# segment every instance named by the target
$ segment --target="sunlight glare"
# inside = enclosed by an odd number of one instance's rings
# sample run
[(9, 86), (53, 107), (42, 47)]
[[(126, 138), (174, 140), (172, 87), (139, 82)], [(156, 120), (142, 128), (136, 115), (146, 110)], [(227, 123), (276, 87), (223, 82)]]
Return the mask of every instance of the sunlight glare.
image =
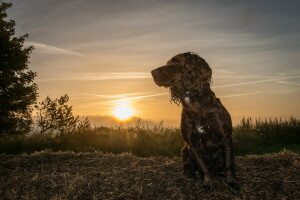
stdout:
[(113, 112), (113, 114), (117, 119), (121, 120), (125, 120), (133, 116), (134, 115), (134, 111), (133, 110), (129, 105), (125, 104), (121, 104), (117, 106)]

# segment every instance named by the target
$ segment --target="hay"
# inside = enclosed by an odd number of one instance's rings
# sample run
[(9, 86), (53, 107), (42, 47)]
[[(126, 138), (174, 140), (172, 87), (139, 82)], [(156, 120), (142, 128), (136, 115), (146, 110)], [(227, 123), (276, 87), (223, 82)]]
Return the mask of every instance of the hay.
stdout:
[(117, 155), (96, 153), (59, 153), (43, 152), (31, 154), (13, 155), (0, 155), (0, 199), (36, 199), (300, 199), (300, 155), (286, 151), (276, 154), (269, 154), (261, 156), (257, 156), (237, 157), (237, 170), (241, 191), (237, 193), (227, 187), (223, 179), (213, 180), (213, 191), (207, 194), (201, 187), (201, 181), (187, 178), (182, 174), (181, 162), (180, 158), (175, 158), (171, 159), (162, 157), (145, 158), (141, 158), (126, 154)]

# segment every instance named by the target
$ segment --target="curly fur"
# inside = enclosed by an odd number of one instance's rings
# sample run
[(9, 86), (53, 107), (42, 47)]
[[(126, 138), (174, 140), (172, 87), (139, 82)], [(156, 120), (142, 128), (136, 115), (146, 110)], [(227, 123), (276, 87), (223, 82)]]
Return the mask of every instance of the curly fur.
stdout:
[[(210, 87), (212, 84), (212, 70), (204, 59), (200, 57), (196, 54), (191, 52), (187, 52), (183, 54), (186, 58), (185, 60), (184, 67), (183, 65), (184, 70), (182, 74), (180, 83), (182, 84), (177, 87), (178, 88), (171, 87), (170, 90), (170, 102), (173, 102), (179, 106), (181, 104), (180, 97), (180, 92), (177, 90), (179, 89), (182, 91), (189, 91), (189, 96), (195, 101), (197, 97), (199, 97), (203, 96), (209, 91)], [(201, 77), (201, 79), (198, 78)]]
[(186, 52), (175, 56), (163, 66), (151, 71), (154, 80), (157, 85), (170, 88), (170, 101), (183, 106), (181, 121), (181, 132), (185, 143), (181, 153), (182, 155), (184, 172), (189, 176), (195, 177), (197, 173), (203, 177), (204, 185), (209, 187), (210, 183), (210, 178), (212, 175), (221, 176), (226, 176), (228, 185), (235, 189), (238, 189), (235, 172), (234, 161), (234, 150), (231, 136), (232, 132), (232, 124), (230, 115), (219, 99), (215, 95), (210, 87), (212, 83), (212, 70), (204, 59), (194, 53)]

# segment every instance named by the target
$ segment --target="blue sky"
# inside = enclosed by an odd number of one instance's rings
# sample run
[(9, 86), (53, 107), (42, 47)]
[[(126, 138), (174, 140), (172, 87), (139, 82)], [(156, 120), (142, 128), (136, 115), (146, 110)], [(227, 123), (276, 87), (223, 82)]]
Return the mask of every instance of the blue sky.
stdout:
[(135, 109), (138, 116), (147, 119), (157, 120), (161, 119), (179, 121), (181, 109), (168, 103), (168, 90), (155, 86), (149, 74), (150, 70), (164, 64), (173, 56), (181, 52), (192, 51), (197, 53), (207, 61), (213, 70), (214, 90), (231, 113), (235, 122), (243, 116), (262, 117), (286, 117), (293, 115), (300, 118), (300, 65), (300, 1), (157, 1), (127, 0), (121, 1), (71, 0), (67, 1), (51, 0), (13, 0), (14, 5), (8, 12), (10, 18), (16, 20), (17, 35), (26, 33), (30, 35), (27, 44), (36, 47), (31, 59), (30, 67), (39, 74), (35, 80), (39, 86), (40, 100), (46, 96), (57, 97), (66, 93), (70, 94), (75, 113), (82, 115), (109, 115), (115, 104), (115, 100), (126, 99)]

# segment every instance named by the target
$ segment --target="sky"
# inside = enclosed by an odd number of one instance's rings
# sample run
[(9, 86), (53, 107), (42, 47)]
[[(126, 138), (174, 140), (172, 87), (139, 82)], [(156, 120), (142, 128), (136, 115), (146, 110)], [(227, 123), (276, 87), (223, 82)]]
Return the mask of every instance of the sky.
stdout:
[(275, 1), (237, 1), (230, 0), (224, 1), (132, 0), (63, 0), (6, 0), (13, 3), (13, 7), (8, 10), (8, 18), (16, 21), (16, 34), (21, 35), (25, 33), (30, 35), (25, 45), (34, 45), (35, 49), (31, 56), (29, 68), (38, 73), (35, 80), (39, 88), (39, 102), (49, 95), (52, 99), (67, 94), (71, 97), (69, 104), (73, 106), (74, 114), (82, 116), (109, 116), (118, 104), (125, 102), (134, 109), (135, 116), (154, 121), (167, 120), (174, 126), (179, 126), (181, 108), (169, 102), (169, 89), (159, 87), (154, 83), (149, 71), (163, 65), (176, 54), (189, 51), (195, 52), (206, 60), (213, 71), (213, 90), (231, 114), (234, 125), (244, 116), (255, 118), (281, 117), (286, 118), (291, 116), (300, 117), (300, 11), (300, 1)]

